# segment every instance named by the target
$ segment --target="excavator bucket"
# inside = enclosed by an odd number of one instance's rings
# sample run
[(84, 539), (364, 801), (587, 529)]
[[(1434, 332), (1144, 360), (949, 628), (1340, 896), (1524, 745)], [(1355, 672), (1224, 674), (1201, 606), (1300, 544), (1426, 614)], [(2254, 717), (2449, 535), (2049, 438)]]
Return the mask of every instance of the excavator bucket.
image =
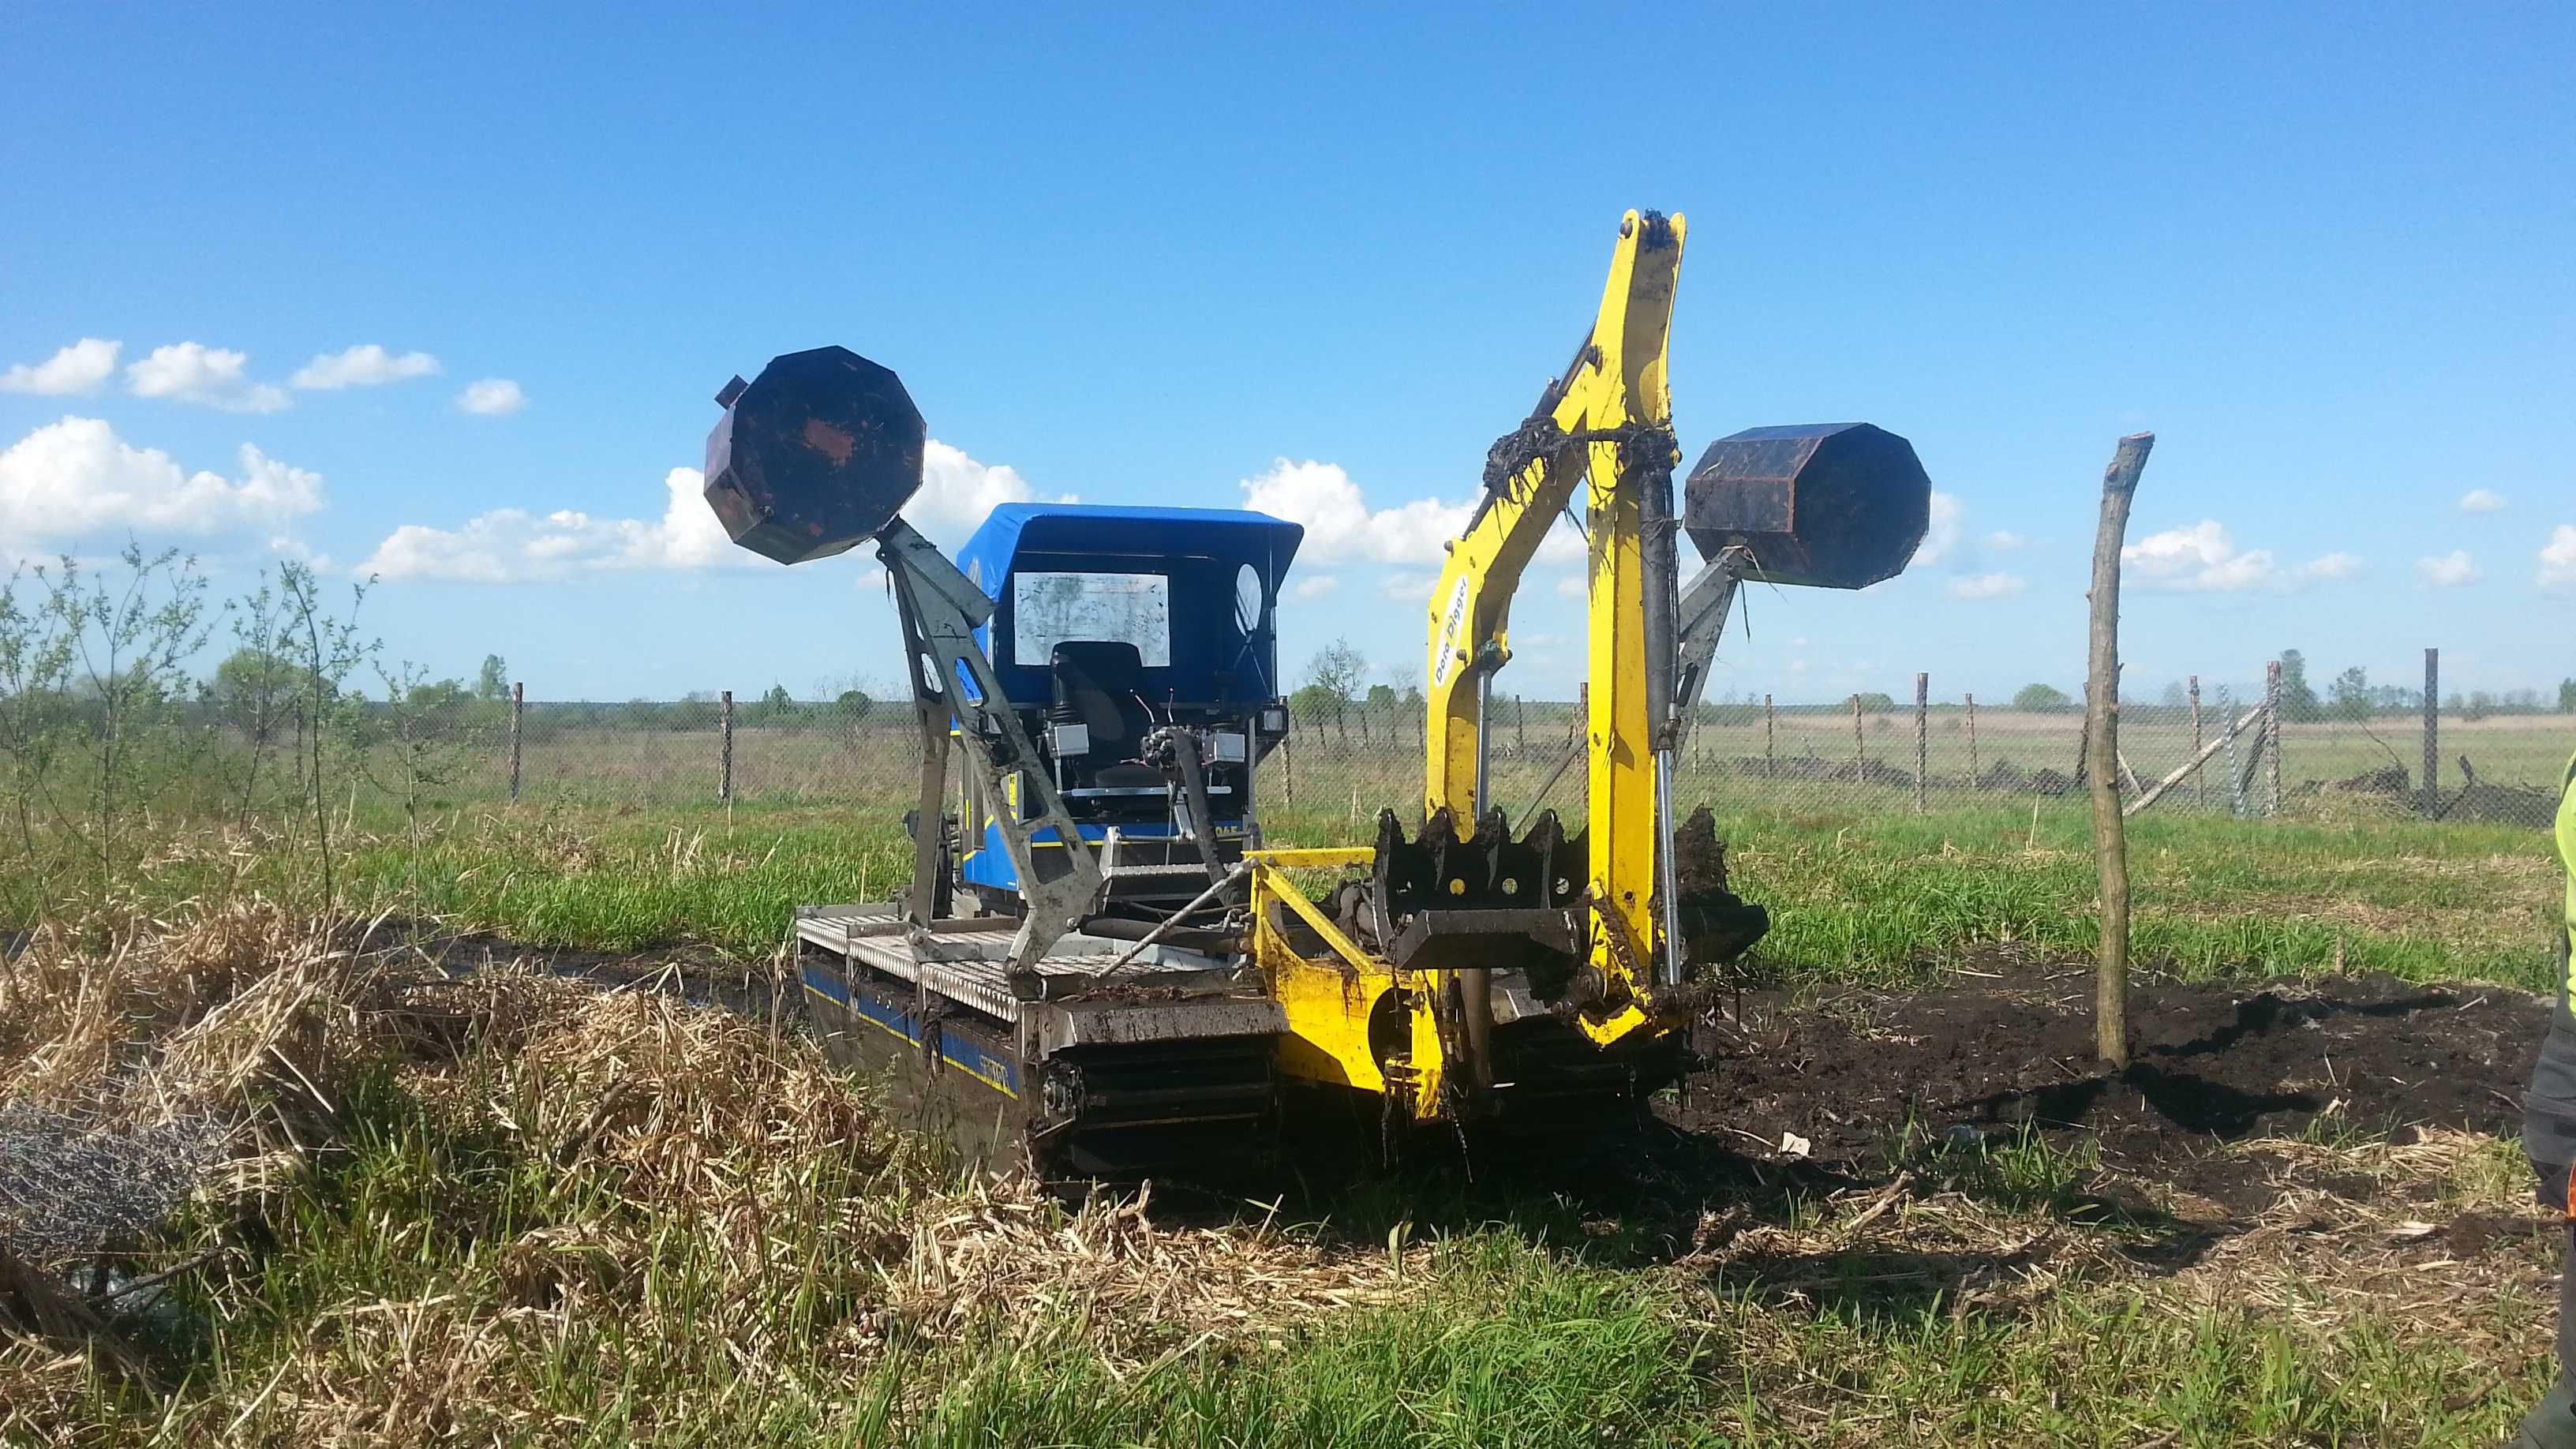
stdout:
[(1755, 565), (1742, 576), (1762, 582), (1856, 589), (1894, 577), (1906, 567), (1927, 532), (1931, 485), (1908, 440), (1865, 423), (1754, 428), (1717, 440), (1704, 452), (1686, 480), (1683, 524), (1704, 558), (1714, 559), (1729, 545), (1748, 548)]
[(792, 564), (844, 552), (887, 527), (922, 484), (926, 422), (893, 371), (838, 346), (779, 355), (748, 385), (736, 376), (716, 398), (726, 411), (707, 440), (705, 497), (735, 543), (778, 562)]

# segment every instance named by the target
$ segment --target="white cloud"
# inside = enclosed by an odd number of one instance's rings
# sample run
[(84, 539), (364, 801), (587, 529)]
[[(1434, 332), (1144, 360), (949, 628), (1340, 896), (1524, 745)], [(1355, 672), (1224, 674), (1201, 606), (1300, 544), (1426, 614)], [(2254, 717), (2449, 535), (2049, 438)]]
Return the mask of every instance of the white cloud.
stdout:
[(1985, 535), (1983, 541), (1986, 547), (1999, 551), (2012, 551), (2027, 546), (2028, 538), (2010, 530), (1999, 530)]
[(121, 348), (121, 342), (86, 337), (62, 348), (42, 363), (13, 365), (0, 375), (0, 391), (59, 396), (87, 394), (93, 392), (113, 374)]
[(289, 379), (292, 386), (299, 389), (326, 390), (376, 386), (436, 374), (442, 366), (435, 356), (419, 350), (398, 355), (389, 353), (380, 345), (371, 343), (353, 346), (337, 354), (318, 354)]
[(1239, 483), (1248, 508), (1302, 524), (1306, 530), (1300, 556), (1323, 564), (1362, 561), (1417, 564), (1436, 563), (1443, 557), (1442, 545), (1456, 537), (1471, 515), (1471, 506), (1424, 498), (1372, 513), (1358, 487), (1339, 464), (1278, 458), (1268, 471)]
[[(659, 519), (603, 518), (572, 509), (538, 515), (512, 507), (483, 513), (452, 529), (405, 523), (385, 538), (361, 569), (389, 580), (411, 579), (482, 583), (506, 583), (560, 579), (588, 572), (628, 570), (688, 571), (720, 566), (753, 566), (760, 557), (733, 545), (703, 497), (704, 477), (699, 469), (682, 467), (665, 474), (665, 507)], [(903, 512), (920, 529), (945, 543), (980, 521), (995, 504), (1033, 500), (1034, 494), (1011, 467), (982, 465), (962, 451), (933, 439), (925, 447), (925, 485)]]
[(2466, 493), (2456, 503), (2460, 511), (2471, 513), (2491, 513), (2504, 510), (2508, 505), (2508, 501), (2503, 495), (2481, 486)]
[(1588, 600), (1588, 580), (1586, 576), (1578, 574), (1560, 578), (1557, 583), (1555, 592), (1561, 597)]
[(169, 399), (243, 413), (272, 413), (290, 406), (287, 391), (272, 384), (250, 382), (246, 375), (247, 354), (190, 341), (161, 347), (125, 368), (129, 390), (138, 397)]
[(517, 413), (525, 408), (527, 400), (519, 384), (510, 379), (488, 378), (471, 382), (455, 399), (455, 405), (459, 410), (472, 415), (496, 417)]
[(2537, 557), (2541, 566), (2535, 580), (2545, 590), (2576, 589), (2576, 525), (2561, 524), (2554, 528), (2549, 541), (2539, 552)]
[[(925, 534), (945, 545), (962, 541), (997, 506), (1007, 503), (1042, 501), (1023, 476), (1008, 465), (985, 465), (959, 449), (931, 438), (925, 444), (923, 486), (901, 513)], [(1046, 498), (1048, 502), (1077, 502), (1075, 495)]]
[(325, 482), (320, 474), (277, 461), (247, 443), (239, 449), (240, 478), (230, 479), (210, 471), (186, 472), (167, 453), (124, 444), (106, 421), (71, 416), (39, 428), (0, 454), (0, 535), (19, 539), (73, 538), (121, 528), (202, 534), (275, 524), (322, 508)]
[(1911, 567), (1923, 567), (1938, 564), (1958, 548), (1962, 538), (1964, 506), (1959, 497), (1935, 490), (1930, 495), (1927, 531), (1911, 562)]
[(696, 569), (724, 563), (750, 564), (755, 556), (734, 548), (702, 495), (704, 477), (697, 468), (674, 468), (665, 476), (666, 506), (659, 520), (597, 518), (576, 510), (560, 510), (540, 516), (518, 509), (498, 509), (478, 516), (451, 530), (405, 523), (385, 539), (360, 569), (390, 580), (423, 579), (484, 583), (555, 579), (586, 571), (622, 569)]
[(1997, 572), (1953, 579), (1947, 589), (1952, 597), (1964, 600), (1986, 600), (2012, 597), (2023, 593), (2027, 581), (2019, 575)]
[(1306, 575), (1300, 579), (1289, 589), (1289, 597), (1295, 601), (1310, 601), (1326, 597), (1336, 590), (1340, 582), (1339, 577), (1331, 574)]
[(2311, 582), (2349, 579), (2364, 571), (2364, 561), (2350, 553), (2332, 552), (2303, 564), (2283, 566), (2271, 550), (2237, 548), (2225, 526), (2206, 518), (2194, 526), (2158, 532), (2122, 549), (2125, 577), (2145, 588), (2172, 591), (2225, 592), (2292, 588)]
[(2122, 557), (2126, 576), (2148, 588), (2187, 591), (2234, 592), (2276, 583), (2278, 572), (2273, 554), (2267, 550), (2238, 551), (2224, 526), (2206, 518), (2193, 527), (2159, 532), (2123, 548)]
[(2418, 575), (2426, 584), (2436, 587), (2455, 587), (2475, 582), (2483, 577), (2483, 573), (2466, 550), (2455, 550), (2446, 555), (2421, 557), (2416, 564)]
[(1426, 608), (1429, 596), (1438, 583), (1438, 576), (1394, 573), (1386, 576), (1381, 582), (1380, 591), (1385, 598), (1394, 602)]

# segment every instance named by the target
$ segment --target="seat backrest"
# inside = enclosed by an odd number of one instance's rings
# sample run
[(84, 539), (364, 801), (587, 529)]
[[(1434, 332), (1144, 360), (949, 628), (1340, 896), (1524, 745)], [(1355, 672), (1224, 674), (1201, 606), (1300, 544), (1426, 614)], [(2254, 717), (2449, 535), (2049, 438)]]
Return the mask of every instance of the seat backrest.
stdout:
[(1153, 722), (1140, 696), (1143, 668), (1139, 651), (1133, 643), (1105, 641), (1069, 641), (1056, 644), (1050, 654), (1055, 704), (1072, 706), (1088, 732), (1092, 757), (1118, 761), (1134, 757)]

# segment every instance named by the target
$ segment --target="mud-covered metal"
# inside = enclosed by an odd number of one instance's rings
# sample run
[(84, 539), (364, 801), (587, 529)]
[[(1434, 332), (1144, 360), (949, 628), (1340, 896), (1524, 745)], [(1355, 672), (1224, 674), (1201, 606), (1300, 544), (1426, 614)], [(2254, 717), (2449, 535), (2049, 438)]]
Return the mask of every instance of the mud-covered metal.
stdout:
[(1755, 565), (1744, 576), (1757, 581), (1857, 589), (1902, 573), (1928, 530), (1930, 482), (1908, 439), (1865, 423), (1750, 428), (1711, 443), (1686, 479), (1683, 523), (1703, 557), (1714, 558), (1729, 545), (1747, 548)]
[(924, 419), (893, 371), (838, 346), (780, 355), (747, 385), (736, 377), (717, 397), (726, 410), (707, 440), (704, 495), (734, 543), (787, 565), (841, 553), (881, 532), (921, 486), (926, 430)]
[(1674, 873), (1678, 883), (1677, 915), (1685, 959), (1693, 966), (1704, 967), (1729, 963), (1766, 935), (1770, 922), (1765, 907), (1744, 901), (1730, 889), (1725, 862), (1725, 843), (1716, 836), (1712, 811), (1702, 804), (1675, 830)]
[(1407, 840), (1393, 810), (1381, 811), (1368, 899), (1367, 934), (1394, 964), (1423, 970), (1471, 966), (1524, 971), (1541, 1000), (1562, 1000), (1583, 942), (1578, 906), (1588, 873), (1584, 837), (1566, 838), (1555, 812), (1541, 812), (1524, 838), (1513, 840), (1502, 810), (1482, 814), (1471, 839), (1460, 840), (1448, 811), (1436, 812), (1416, 839)]

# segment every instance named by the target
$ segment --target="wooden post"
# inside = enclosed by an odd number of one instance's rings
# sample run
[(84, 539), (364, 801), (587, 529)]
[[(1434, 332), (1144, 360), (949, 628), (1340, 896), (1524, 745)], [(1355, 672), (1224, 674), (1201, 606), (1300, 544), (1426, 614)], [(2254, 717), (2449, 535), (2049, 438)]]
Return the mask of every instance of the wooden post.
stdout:
[(1528, 759), (1526, 736), (1526, 711), (1522, 696), (1515, 693), (1514, 698), (1515, 726), (1515, 757), (1524, 761)]
[(2153, 445), (2153, 434), (2142, 433), (2121, 438), (2104, 478), (2090, 593), (2090, 638), (2085, 746), (2100, 891), (2100, 939), (2097, 984), (2096, 1054), (2113, 1067), (2125, 1068), (2129, 1060), (2127, 1008), (2129, 885), (2118, 783), (2118, 623), (2121, 551), (2135, 488)]
[(2282, 722), (2280, 712), (2281, 664), (2276, 658), (2267, 664), (2266, 679), (2266, 722), (2264, 743), (2268, 749), (2268, 814), (2278, 816), (2281, 808), (2281, 764)]
[(2439, 758), (2438, 748), (2439, 702), (2438, 648), (2429, 647), (2424, 652), (2423, 719), (2423, 749), (2421, 791), (2421, 811), (2427, 819), (2434, 817), (2440, 808), (2438, 792)]
[(511, 690), (511, 709), (509, 737), (508, 793), (513, 804), (520, 799), (522, 774), (524, 686), (523, 682), (513, 682)]
[(1866, 760), (1862, 705), (1860, 695), (1856, 692), (1850, 697), (1855, 753), (1855, 783), (1866, 783)]
[(1772, 694), (1766, 692), (1763, 703), (1765, 731), (1765, 778), (1776, 777), (1775, 718)]
[(1982, 776), (1980, 767), (1975, 704), (1972, 691), (1964, 696), (1968, 749), (1970, 757), (1970, 788), (1980, 788)]
[(732, 690), (726, 689), (720, 693), (720, 768), (719, 801), (730, 802), (733, 798), (734, 715)]
[(1928, 672), (1917, 672), (1915, 695), (1916, 731), (1915, 808), (1918, 816), (1927, 812), (1928, 737)]
[[(2192, 738), (2193, 759), (2198, 760), (2202, 755), (2203, 727), (2200, 688), (2197, 674), (2189, 675), (2188, 692)], [(2195, 806), (2206, 806), (2205, 778), (2196, 764), (2193, 771)]]

